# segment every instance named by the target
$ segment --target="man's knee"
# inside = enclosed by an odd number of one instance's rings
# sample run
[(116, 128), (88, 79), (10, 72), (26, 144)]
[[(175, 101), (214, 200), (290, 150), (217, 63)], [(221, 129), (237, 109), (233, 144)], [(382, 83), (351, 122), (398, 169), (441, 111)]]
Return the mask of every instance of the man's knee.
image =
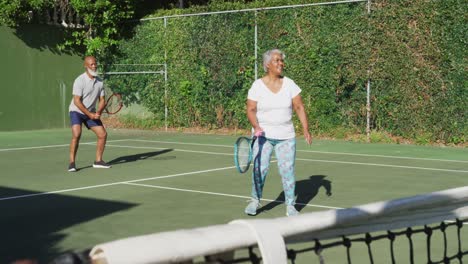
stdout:
[(96, 136), (97, 136), (99, 140), (103, 140), (107, 139), (107, 131), (105, 129), (101, 129), (97, 131), (96, 132)]
[(105, 132), (104, 131), (103, 135), (101, 135), (100, 139), (103, 140), (107, 140), (107, 133)]
[(72, 130), (72, 141), (74, 141), (78, 142), (80, 140), (81, 136), (81, 131), (73, 130)]

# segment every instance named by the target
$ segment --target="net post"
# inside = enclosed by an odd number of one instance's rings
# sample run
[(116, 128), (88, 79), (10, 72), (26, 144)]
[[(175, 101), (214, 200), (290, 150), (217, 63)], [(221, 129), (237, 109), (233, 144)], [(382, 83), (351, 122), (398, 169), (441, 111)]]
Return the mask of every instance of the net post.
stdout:
[[(370, 101), (371, 83), (370, 76), (371, 72), (369, 67), (367, 71), (368, 78), (367, 76), (366, 93), (366, 139), (369, 144), (370, 141), (370, 114), (371, 108)], [(370, 15), (371, 9), (371, 0), (368, 0), (367, 3), (367, 14)], [(367, 18), (370, 19), (370, 17)]]
[[(167, 104), (168, 100), (167, 88), (168, 84), (167, 83), (168, 79), (167, 74), (167, 50), (165, 46), (164, 53), (164, 78), (165, 82), (164, 86), (165, 102), (165, 130), (167, 133), (168, 127), (168, 108)], [(167, 26), (167, 16), (165, 16), (164, 19), (164, 34), (166, 40), (167, 38), (166, 39)]]
[(367, 141), (369, 144), (370, 140), (370, 112), (371, 108), (370, 103), (370, 78), (368, 78), (366, 88), (366, 135)]
[(257, 16), (258, 12), (256, 9), (254, 13), (255, 15), (255, 19), (254, 24), (255, 22), (254, 31), (254, 47), (255, 67), (254, 71), (255, 77), (255, 81), (258, 77), (258, 33)]

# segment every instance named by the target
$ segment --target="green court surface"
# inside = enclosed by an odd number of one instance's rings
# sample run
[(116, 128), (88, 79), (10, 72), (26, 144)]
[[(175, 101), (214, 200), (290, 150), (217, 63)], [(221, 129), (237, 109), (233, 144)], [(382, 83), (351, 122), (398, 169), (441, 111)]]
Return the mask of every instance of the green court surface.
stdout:
[[(97, 244), (127, 237), (165, 231), (228, 223), (235, 219), (273, 218), (285, 216), (285, 206), (279, 202), (282, 198), (282, 187), (275, 163), (273, 163), (265, 186), (263, 206), (259, 215), (252, 217), (246, 216), (243, 212), (250, 194), (250, 173), (240, 175), (233, 166), (233, 146), (236, 136), (187, 134), (129, 130), (110, 130), (104, 159), (113, 165), (111, 169), (95, 169), (91, 167), (95, 154), (95, 138), (92, 132), (84, 131), (77, 159), (78, 172), (67, 172), (70, 131), (66, 129), (16, 132), (0, 132), (0, 225), (1, 231), (0, 264), (24, 257), (34, 258), (43, 263), (64, 252), (85, 250)], [(302, 138), (298, 138), (296, 172), (298, 209), (303, 213), (350, 207), (373, 202), (394, 199), (468, 185), (468, 150), (461, 148), (353, 143), (349, 142), (316, 140), (309, 148)], [(328, 254), (328, 263), (346, 263), (345, 249), (332, 249)], [(404, 252), (400, 257), (407, 258), (408, 245), (403, 241), (395, 247)], [(318, 259), (309, 252), (309, 263), (318, 263)], [(442, 249), (436, 246), (433, 254), (440, 254)], [(300, 257), (297, 263), (306, 263), (305, 257)], [(466, 224), (462, 235), (468, 239)], [(391, 263), (387, 255), (384, 261)], [(415, 262), (423, 263), (425, 258)]]

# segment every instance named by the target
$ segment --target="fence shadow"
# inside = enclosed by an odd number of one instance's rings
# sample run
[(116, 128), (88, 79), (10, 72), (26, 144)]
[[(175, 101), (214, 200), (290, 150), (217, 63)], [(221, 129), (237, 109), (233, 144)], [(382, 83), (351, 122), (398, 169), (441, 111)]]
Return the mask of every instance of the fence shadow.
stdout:
[(28, 47), (36, 49), (43, 51), (47, 50), (55, 54), (81, 55), (84, 50), (81, 50), (69, 48), (64, 50), (59, 50), (58, 45), (63, 43), (65, 39), (66, 34), (64, 29), (60, 27), (40, 24), (23, 24), (14, 28), (14, 34), (25, 43)]
[[(2, 245), (0, 248), (0, 263), (10, 263), (15, 260), (22, 259), (34, 259), (41, 263), (48, 263), (54, 257), (62, 253), (57, 245), (67, 237), (66, 229), (76, 225), (120, 211), (129, 209), (139, 204), (111, 201), (56, 194), (41, 195), (33, 197), (24, 197), (30, 195), (36, 195), (41, 193), (28, 190), (0, 187), (0, 230)], [(3, 199), (7, 197), (17, 197), (12, 199)]]

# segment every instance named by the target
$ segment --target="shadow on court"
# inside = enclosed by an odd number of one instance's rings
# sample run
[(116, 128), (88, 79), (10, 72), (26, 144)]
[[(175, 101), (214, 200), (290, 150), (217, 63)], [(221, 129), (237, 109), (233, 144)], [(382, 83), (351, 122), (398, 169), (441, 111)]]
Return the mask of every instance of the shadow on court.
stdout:
[[(109, 161), (107, 163), (111, 165), (115, 165), (124, 163), (133, 162), (134, 162), (151, 158), (153, 159), (164, 160), (175, 159), (176, 157), (175, 156), (171, 156), (157, 157), (157, 156), (173, 151), (173, 149), (163, 149), (165, 150), (150, 152), (142, 153), (124, 156), (119, 157)], [(87, 165), (89, 166), (85, 166), (77, 168), (78, 171), (84, 169), (92, 168), (92, 165)]]
[[(19, 189), (0, 187), (0, 213), (1, 211), (0, 224), (1, 243), (0, 252), (0, 263), (10, 263), (14, 260), (26, 258), (35, 259), (40, 263), (47, 263), (56, 256), (61, 254), (63, 250), (58, 247), (58, 244), (67, 237), (66, 229), (119, 211), (130, 209), (139, 204), (100, 200), (80, 197), (76, 197), (59, 194), (50, 194), (38, 196), (19, 198), (22, 196), (38, 194), (37, 192)], [(18, 197), (15, 199), (1, 200), (7, 197)], [(95, 245), (89, 244), (89, 248)], [(82, 243), (87, 244), (86, 240)]]
[[(173, 151), (173, 149), (163, 149), (165, 150), (142, 153), (132, 155), (122, 156), (114, 159), (108, 162), (108, 163), (112, 165), (130, 162), (134, 162), (136, 161), (148, 159)], [(168, 157), (163, 158), (165, 159), (174, 159), (175, 157), (176, 156), (172, 156)]]
[[(327, 177), (324, 175), (312, 175), (308, 179), (302, 180), (296, 182), (296, 210), (300, 211), (319, 193), (320, 188), (324, 188), (327, 196), (332, 196), (331, 190), (332, 188), (331, 181), (324, 179)], [(267, 204), (259, 209), (258, 212), (259, 213), (270, 210), (283, 203), (284, 203), (285, 199), (284, 192), (281, 192), (275, 200)]]

